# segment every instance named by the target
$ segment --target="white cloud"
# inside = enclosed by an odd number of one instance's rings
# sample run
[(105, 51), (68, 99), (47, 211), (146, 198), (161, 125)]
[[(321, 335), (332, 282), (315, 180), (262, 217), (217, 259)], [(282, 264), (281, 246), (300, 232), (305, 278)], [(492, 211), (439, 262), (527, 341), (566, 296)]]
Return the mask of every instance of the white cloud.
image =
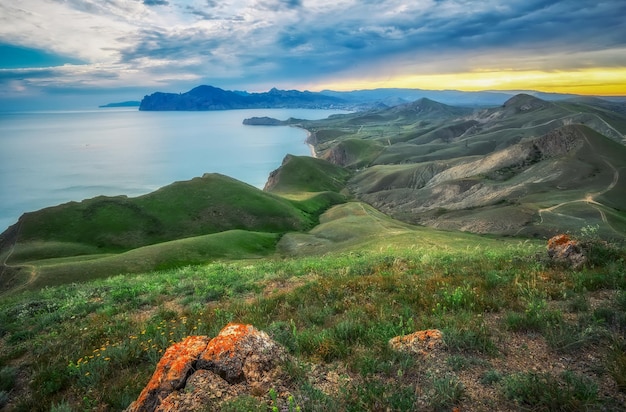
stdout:
[[(574, 8), (571, 3), (542, 0), (477, 1), (463, 0), (293, 0), (65, 0), (22, 0), (0, 3), (0, 42), (42, 50), (85, 61), (85, 65), (22, 72), (26, 84), (122, 87), (130, 85), (161, 86), (167, 83), (201, 81), (240, 84), (282, 84), (315, 83), (317, 79), (376, 74), (383, 77), (404, 74), (521, 66), (539, 69), (551, 69), (626, 64), (621, 54), (626, 46), (626, 5), (620, 0), (580, 0)], [(9, 72), (0, 73), (0, 81), (17, 81)]]

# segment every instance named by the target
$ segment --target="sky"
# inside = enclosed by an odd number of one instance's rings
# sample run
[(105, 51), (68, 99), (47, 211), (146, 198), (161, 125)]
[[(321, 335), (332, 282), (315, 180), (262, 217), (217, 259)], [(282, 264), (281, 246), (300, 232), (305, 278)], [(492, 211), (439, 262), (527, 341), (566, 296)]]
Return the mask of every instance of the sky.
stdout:
[(61, 105), (79, 101), (104, 103), (139, 99), (155, 91), (184, 92), (203, 83), (230, 90), (266, 91), (272, 88), (320, 91), (324, 89), (345, 90), (399, 87), (439, 90), (527, 90), (598, 95), (626, 95), (626, 0), (579, 0), (557, 1), (533, 0), (417, 0), (409, 1), (387, 0), (13, 0), (0, 2), (0, 109), (46, 100)]

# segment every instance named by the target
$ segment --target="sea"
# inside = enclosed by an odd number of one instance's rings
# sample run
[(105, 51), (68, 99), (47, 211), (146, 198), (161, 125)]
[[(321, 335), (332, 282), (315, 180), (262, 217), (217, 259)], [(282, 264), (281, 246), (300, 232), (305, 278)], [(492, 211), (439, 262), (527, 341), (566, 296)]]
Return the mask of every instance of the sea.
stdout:
[(152, 112), (140, 111), (136, 108), (101, 108), (88, 110), (0, 112), (0, 233), (16, 222), (23, 213), (72, 201), (79, 201), (101, 195), (111, 196), (124, 195), (133, 197), (148, 193), (173, 182), (188, 180), (206, 173), (221, 173), (262, 189), (271, 171), (277, 169), (286, 155), (311, 155), (310, 148), (305, 142), (308, 133), (300, 128), (285, 126), (249, 126), (241, 124), (245, 118), (266, 116), (284, 120), (291, 117), (312, 120), (346, 112), (338, 110), (286, 109), (267, 109), (185, 112)]

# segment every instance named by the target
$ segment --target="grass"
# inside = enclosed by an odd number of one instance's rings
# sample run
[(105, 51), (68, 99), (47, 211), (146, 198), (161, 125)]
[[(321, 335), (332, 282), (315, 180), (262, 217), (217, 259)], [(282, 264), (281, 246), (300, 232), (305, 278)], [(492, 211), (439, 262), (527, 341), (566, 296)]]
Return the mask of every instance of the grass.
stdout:
[[(6, 297), (0, 303), (0, 389), (17, 410), (47, 410), (55, 408), (122, 410), (137, 396), (166, 347), (190, 334), (214, 336), (229, 321), (250, 323), (267, 332), (287, 349), (297, 362), (289, 367), (294, 381), (293, 402), (304, 410), (449, 410), (457, 405), (463, 409), (510, 404), (553, 410), (556, 401), (574, 408), (617, 404), (619, 397), (599, 390), (603, 373), (623, 388), (624, 376), (622, 321), (626, 307), (624, 295), (624, 269), (607, 271), (608, 264), (569, 274), (550, 266), (535, 257), (540, 244), (514, 241), (508, 243), (469, 235), (480, 246), (469, 248), (460, 241), (454, 248), (449, 240), (466, 235), (444, 232), (427, 238), (425, 232), (410, 243), (398, 242), (392, 250), (383, 238), (370, 251), (340, 252), (318, 256), (220, 262), (50, 287)], [(598, 375), (582, 375), (578, 369), (562, 376), (522, 369), (518, 372), (498, 368), (497, 358), (509, 356), (501, 345), (518, 335), (558, 341), (552, 334), (553, 326), (565, 326), (564, 313), (555, 308), (576, 306), (592, 292), (581, 289), (581, 285), (593, 286), (593, 290), (616, 290), (615, 298), (597, 309), (566, 313), (579, 318), (581, 323), (573, 329), (580, 335), (593, 326), (590, 339), (598, 360)], [(410, 355), (394, 352), (387, 345), (389, 338), (428, 328), (439, 328), (444, 332), (445, 354), (423, 362)], [(555, 344), (555, 353), (566, 353), (573, 359), (583, 358), (588, 345)], [(480, 400), (471, 390), (472, 382), (499, 388), (490, 400)], [(336, 387), (319, 387), (310, 377), (336, 370)], [(261, 398), (244, 398), (230, 402), (229, 407), (263, 408)], [(538, 396), (534, 384), (543, 390)], [(602, 283), (592, 280), (601, 275)]]
[(267, 188), (273, 193), (279, 193), (283, 194), (288, 193), (310, 192), (312, 193), (329, 191), (334, 192), (340, 192), (344, 187), (346, 181), (351, 174), (348, 170), (319, 159), (305, 156), (288, 156), (283, 163), (281, 167), (269, 181), (273, 183)]
[(525, 372), (509, 375), (503, 380), (502, 390), (506, 397), (522, 408), (529, 408), (537, 410), (558, 411), (588, 411), (599, 403), (598, 387), (591, 378), (578, 375), (570, 371), (566, 371), (557, 376), (546, 373)]
[[(332, 191), (305, 194), (292, 199), (271, 194), (221, 175), (207, 175), (184, 182), (178, 182), (146, 195), (130, 199), (126, 197), (99, 197), (78, 203), (73, 202), (24, 215), (12, 233), (6, 232), (7, 239), (2, 239), (0, 258), (6, 259), (8, 266), (2, 268), (0, 287), (6, 290), (13, 288), (33, 288), (82, 281), (124, 273), (137, 273), (209, 262), (218, 259), (246, 259), (262, 257), (274, 253), (276, 243), (285, 232), (307, 230), (318, 223), (320, 214), (333, 205), (345, 202), (344, 196)], [(332, 180), (345, 179), (347, 171), (312, 158), (316, 163), (308, 168)], [(297, 175), (296, 180), (306, 180), (306, 175)], [(308, 163), (301, 159), (295, 163)]]
[[(494, 222), (524, 222), (525, 234), (540, 237), (554, 228), (585, 229), (579, 238), (589, 255), (588, 265), (577, 271), (547, 261), (544, 241), (515, 239), (519, 227), (501, 229), (512, 237), (481, 236), (414, 226), (393, 219), (367, 204), (351, 200), (346, 191), (407, 221), (419, 221), (413, 205), (399, 211), (394, 203), (419, 198), (425, 184), (444, 169), (553, 129), (547, 121), (565, 114), (552, 103), (514, 116), (528, 97), (501, 109), (500, 123), (463, 141), (455, 139), (456, 128), (446, 128), (442, 122), (452, 109), (425, 100), (411, 108), (343, 116), (305, 124), (318, 138), (317, 152), (349, 167), (343, 169), (318, 159), (289, 157), (268, 193), (217, 174), (174, 184), (135, 199), (102, 197), (28, 214), (16, 229), (17, 246), (9, 252), (10, 239), (0, 239), (9, 264), (0, 276), (24, 287), (0, 296), (0, 405), (16, 411), (77, 410), (123, 411), (140, 393), (166, 348), (190, 335), (215, 336), (227, 322), (249, 323), (266, 332), (288, 350), (289, 394), (255, 393), (230, 400), (222, 410), (400, 411), (423, 410), (620, 410), (626, 408), (626, 254), (622, 246), (603, 242), (626, 227), (620, 204), (625, 184), (612, 170), (596, 171), (608, 159), (617, 171), (626, 166), (617, 154), (624, 149), (580, 127), (589, 145), (607, 159), (587, 151), (565, 167), (555, 160), (505, 170), (497, 182), (485, 176), (458, 175), (451, 184), (499, 188), (506, 184), (522, 184), (530, 175), (543, 177), (565, 169), (561, 184), (577, 186), (570, 190), (556, 190), (551, 183), (535, 182), (525, 197), (462, 210), (443, 206), (421, 215), (426, 221), (484, 229)], [(391, 338), (425, 329), (441, 329), (444, 344), (425, 356), (393, 351), (388, 344)], [(405, 148), (413, 160), (433, 160), (422, 164), (369, 165), (379, 162), (406, 162)], [(596, 198), (607, 206), (580, 201), (589, 192), (597, 193), (610, 188)], [(536, 210), (574, 200), (549, 213)], [(25, 264), (19, 272), (11, 264)]]
[(98, 197), (77, 203), (72, 202), (26, 214), (20, 220), (16, 237), (16, 247), (8, 262), (16, 264), (26, 261), (99, 253), (118, 253), (158, 243), (212, 234), (234, 229), (280, 234), (290, 231), (307, 230), (315, 225), (320, 214), (331, 205), (342, 202), (343, 198), (337, 194), (327, 193), (302, 201), (294, 201), (262, 191), (243, 183), (222, 175), (207, 175), (188, 181), (174, 183), (149, 194), (135, 198), (119, 197)]

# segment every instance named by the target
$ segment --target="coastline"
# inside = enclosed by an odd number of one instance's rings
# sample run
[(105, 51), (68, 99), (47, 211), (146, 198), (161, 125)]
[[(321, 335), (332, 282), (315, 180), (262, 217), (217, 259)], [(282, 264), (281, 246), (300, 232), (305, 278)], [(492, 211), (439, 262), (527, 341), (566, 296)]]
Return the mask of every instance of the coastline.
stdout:
[(312, 132), (306, 129), (302, 129), (305, 130), (307, 132), (307, 136), (305, 140), (305, 142), (309, 148), (310, 149), (311, 157), (316, 158), (317, 158), (317, 154), (314, 146), (311, 142), (311, 138), (315, 135)]

